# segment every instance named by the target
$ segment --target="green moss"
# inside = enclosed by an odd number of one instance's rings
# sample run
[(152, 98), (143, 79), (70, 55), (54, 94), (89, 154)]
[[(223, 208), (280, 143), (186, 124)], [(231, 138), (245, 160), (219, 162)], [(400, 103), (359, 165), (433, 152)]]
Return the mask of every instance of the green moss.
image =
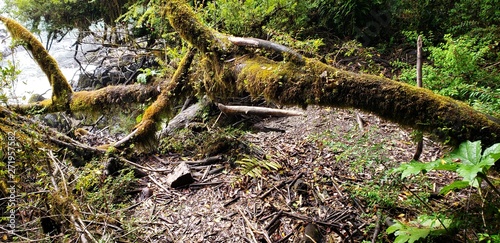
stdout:
[(291, 62), (274, 62), (261, 57), (240, 59), (234, 66), (240, 70), (237, 77), (235, 88), (241, 92), (248, 91), (253, 97), (262, 97), (283, 105), (296, 105), (304, 107), (311, 104), (344, 108), (351, 107), (374, 113), (383, 118), (399, 124), (435, 134), (442, 140), (455, 144), (468, 140), (481, 140), (488, 145), (499, 142), (500, 124), (494, 122), (481, 113), (461, 102), (435, 94), (428, 90), (420, 88), (377, 76), (354, 73), (334, 68), (312, 59), (305, 59), (305, 64), (301, 65)]
[(162, 87), (162, 91), (155, 101), (147, 108), (143, 115), (140, 123), (135, 127), (136, 133), (134, 140), (140, 149), (148, 151), (156, 147), (157, 142), (155, 134), (161, 121), (167, 116), (173, 114), (173, 108), (176, 100), (180, 100), (183, 98), (182, 91), (187, 82), (187, 75), (195, 54), (194, 48), (190, 48), (190, 49), (181, 61), (178, 68), (169, 82), (163, 82)]
[(144, 103), (149, 99), (158, 95), (159, 93), (155, 85), (148, 86), (139, 84), (135, 84), (133, 85), (128, 85), (110, 86), (94, 91), (80, 91), (73, 94), (70, 104), (70, 109), (74, 112), (84, 112), (98, 114), (102, 114), (104, 110), (108, 110), (120, 109), (126, 104)]

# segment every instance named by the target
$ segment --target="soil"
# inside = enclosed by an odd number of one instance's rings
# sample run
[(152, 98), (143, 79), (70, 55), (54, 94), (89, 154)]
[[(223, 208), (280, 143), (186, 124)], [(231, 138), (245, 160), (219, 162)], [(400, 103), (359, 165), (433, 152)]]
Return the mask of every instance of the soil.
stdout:
[[(387, 227), (383, 222), (386, 217), (410, 217), (417, 212), (401, 205), (416, 191), (434, 191), (453, 180), (453, 175), (427, 173), (433, 184), (432, 188), (402, 184), (397, 173), (391, 178), (385, 178), (385, 172), (411, 160), (416, 147), (411, 138), (411, 131), (382, 120), (375, 116), (357, 111), (317, 107), (309, 107), (302, 116), (263, 119), (255, 125), (254, 131), (247, 133), (238, 139), (240, 143), (253, 151), (252, 155), (258, 163), (277, 162), (282, 166), (279, 170), (263, 170), (261, 177), (243, 176), (241, 167), (236, 166), (230, 157), (222, 154), (218, 163), (197, 165), (194, 157), (182, 157), (177, 154), (148, 156), (140, 163), (149, 169), (147, 177), (141, 179), (153, 196), (147, 198), (137, 197), (137, 205), (129, 216), (141, 223), (141, 241), (150, 242), (310, 242), (303, 234), (304, 228), (316, 226), (323, 242), (358, 242), (372, 239), (373, 235), (382, 235)], [(370, 203), (361, 192), (362, 186), (369, 185), (373, 188), (382, 188), (389, 183), (401, 183), (401, 193), (394, 196), (392, 206)], [(167, 177), (181, 161), (188, 161), (195, 182), (185, 187), (175, 189), (168, 186)], [(424, 137), (424, 148), (420, 161), (430, 161), (439, 158), (446, 150), (439, 144)], [(363, 120), (363, 127), (358, 126), (357, 115)]]

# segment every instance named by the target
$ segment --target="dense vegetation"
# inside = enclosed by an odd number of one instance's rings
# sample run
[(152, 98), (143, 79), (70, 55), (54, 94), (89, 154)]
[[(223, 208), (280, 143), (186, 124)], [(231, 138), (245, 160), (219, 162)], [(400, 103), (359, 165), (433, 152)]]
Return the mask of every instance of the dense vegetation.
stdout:
[[(363, 56), (368, 64), (380, 64), (378, 56), (386, 57), (385, 61), (390, 62), (390, 75), (394, 75), (402, 81), (411, 83), (415, 79), (413, 52), (417, 35), (423, 35), (426, 61), (424, 68), (424, 80), (425, 86), (441, 94), (465, 101), (484, 112), (498, 116), (500, 88), (499, 66), (500, 13), (498, 0), (431, 1), (425, 1), (415, 4), (411, 1), (378, 1), (356, 0), (342, 1), (326, 0), (304, 1), (275, 0), (267, 1), (248, 1), (225, 0), (221, 1), (190, 1), (209, 25), (225, 33), (230, 33), (237, 36), (248, 36), (272, 40), (305, 51), (310, 55), (320, 55), (330, 62), (340, 62), (338, 54), (346, 56), (356, 55)], [(128, 27), (134, 37), (148, 35), (152, 38), (165, 39), (169, 44), (179, 39), (172, 34), (168, 23), (160, 13), (160, 1), (73, 1), (69, 0), (33, 1), (7, 0), (8, 12), (13, 12), (16, 17), (26, 22), (35, 30), (46, 30), (50, 39), (57, 39), (73, 28), (77, 28), (86, 33), (91, 25), (99, 23), (108, 25), (110, 30), (118, 24)], [(381, 72), (382, 68), (366, 67), (367, 72)]]
[[(302, 55), (320, 58), (325, 63), (361, 72), (390, 77), (399, 81), (413, 84), (416, 79), (414, 46), (418, 35), (423, 36), (425, 57), (423, 76), (424, 87), (440, 94), (464, 101), (480, 111), (500, 118), (500, 0), (420, 1), (388, 0), (384, 1), (352, 0), (343, 1), (329, 0), (297, 1), (292, 0), (244, 1), (237, 0), (203, 1), (194, 0), (189, 3), (205, 23), (223, 33), (267, 39), (300, 50)], [(115, 1), (39, 0), (7, 0), (8, 12), (29, 25), (33, 31), (45, 30), (51, 40), (61, 38), (67, 31), (77, 28), (83, 35), (93, 34), (91, 26), (104, 24), (106, 33), (102, 34), (103, 42), (125, 45), (133, 45), (137, 38), (147, 37), (145, 49), (157, 50), (162, 49), (167, 57), (159, 62), (178, 61), (187, 48), (163, 16), (160, 0)], [(465, 178), (446, 188), (447, 192), (469, 186), (477, 188), (484, 180), (494, 189), (498, 182), (488, 182), (487, 171), (499, 157), (498, 145), (491, 146), (483, 155), (479, 142), (465, 144), (445, 160), (449, 162), (458, 156), (465, 165), (451, 168), (440, 165), (440, 160), (425, 166), (418, 163), (412, 163), (396, 169), (406, 177), (433, 170), (447, 170), (457, 172)], [(440, 236), (446, 228), (460, 228), (463, 222), (448, 219), (437, 212), (435, 216), (422, 215), (408, 224), (398, 223), (390, 228), (388, 233), (396, 232), (400, 242), (416, 240), (427, 235)], [(93, 191), (86, 196), (90, 201), (103, 203), (102, 195), (91, 190), (98, 183), (91, 172), (82, 172), (83, 176), (78, 188)], [(17, 72), (11, 66), (1, 68), (1, 82), (8, 85)], [(156, 70), (145, 70), (139, 81), (150, 75), (172, 74), (173, 70), (165, 65)], [(111, 188), (118, 183), (130, 184), (132, 175), (128, 170), (126, 176), (103, 182)], [(497, 233), (484, 229), (476, 238), (492, 242), (500, 237)], [(471, 150), (474, 154), (473, 158), (466, 156)], [(417, 228), (425, 230), (416, 235)], [(495, 224), (490, 229), (499, 229)]]

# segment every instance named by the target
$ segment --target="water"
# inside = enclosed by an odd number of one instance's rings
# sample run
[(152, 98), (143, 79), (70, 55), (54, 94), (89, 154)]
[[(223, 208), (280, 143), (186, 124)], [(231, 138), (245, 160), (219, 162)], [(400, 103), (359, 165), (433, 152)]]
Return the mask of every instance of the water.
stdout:
[[(52, 92), (48, 79), (32, 58), (30, 53), (22, 47), (18, 47), (12, 50), (10, 47), (11, 42), (11, 38), (4, 25), (0, 22), (0, 51), (3, 55), (3, 60), (0, 65), (7, 65), (7, 60), (10, 60), (21, 72), (14, 84), (13, 90), (3, 90), (10, 94), (10, 98), (9, 102), (14, 103), (26, 103), (31, 94), (44, 94), (44, 98), (49, 98)], [(58, 63), (61, 70), (70, 83), (75, 83), (80, 74), (78, 63), (73, 58), (75, 50), (73, 45), (77, 38), (77, 31), (72, 31), (65, 36), (60, 42), (54, 42), (48, 53), (53, 56)], [(38, 38), (45, 46), (46, 41), (46, 33), (42, 33)], [(0, 0), (0, 9), (4, 4), (2, 0)], [(9, 16), (5, 13), (1, 14), (5, 16)]]
[[(23, 47), (18, 47), (13, 50), (10, 49), (10, 37), (0, 43), (0, 50), (5, 53), (3, 65), (7, 64), (5, 61), (9, 60), (15, 65), (17, 70), (22, 70), (16, 81), (12, 98), (18, 102), (22, 102), (22, 97), (29, 97), (32, 93), (44, 94), (47, 99), (51, 94), (51, 88), (47, 77), (32, 58), (31, 54)], [(62, 72), (69, 81), (76, 80), (79, 75), (79, 68), (75, 60), (73, 59), (74, 51), (71, 47), (77, 38), (73, 33), (69, 33), (60, 43), (54, 43), (49, 52), (57, 61)], [(44, 43), (46, 42), (41, 38), (39, 38)]]

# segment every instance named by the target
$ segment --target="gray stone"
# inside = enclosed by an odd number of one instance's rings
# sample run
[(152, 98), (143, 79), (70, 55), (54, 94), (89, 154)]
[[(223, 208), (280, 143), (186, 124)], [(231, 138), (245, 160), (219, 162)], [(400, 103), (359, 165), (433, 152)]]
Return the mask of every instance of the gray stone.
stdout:
[(194, 179), (192, 175), (189, 166), (185, 163), (183, 162), (177, 166), (172, 173), (170, 173), (167, 177), (167, 183), (170, 187), (175, 188), (186, 186), (194, 182)]

